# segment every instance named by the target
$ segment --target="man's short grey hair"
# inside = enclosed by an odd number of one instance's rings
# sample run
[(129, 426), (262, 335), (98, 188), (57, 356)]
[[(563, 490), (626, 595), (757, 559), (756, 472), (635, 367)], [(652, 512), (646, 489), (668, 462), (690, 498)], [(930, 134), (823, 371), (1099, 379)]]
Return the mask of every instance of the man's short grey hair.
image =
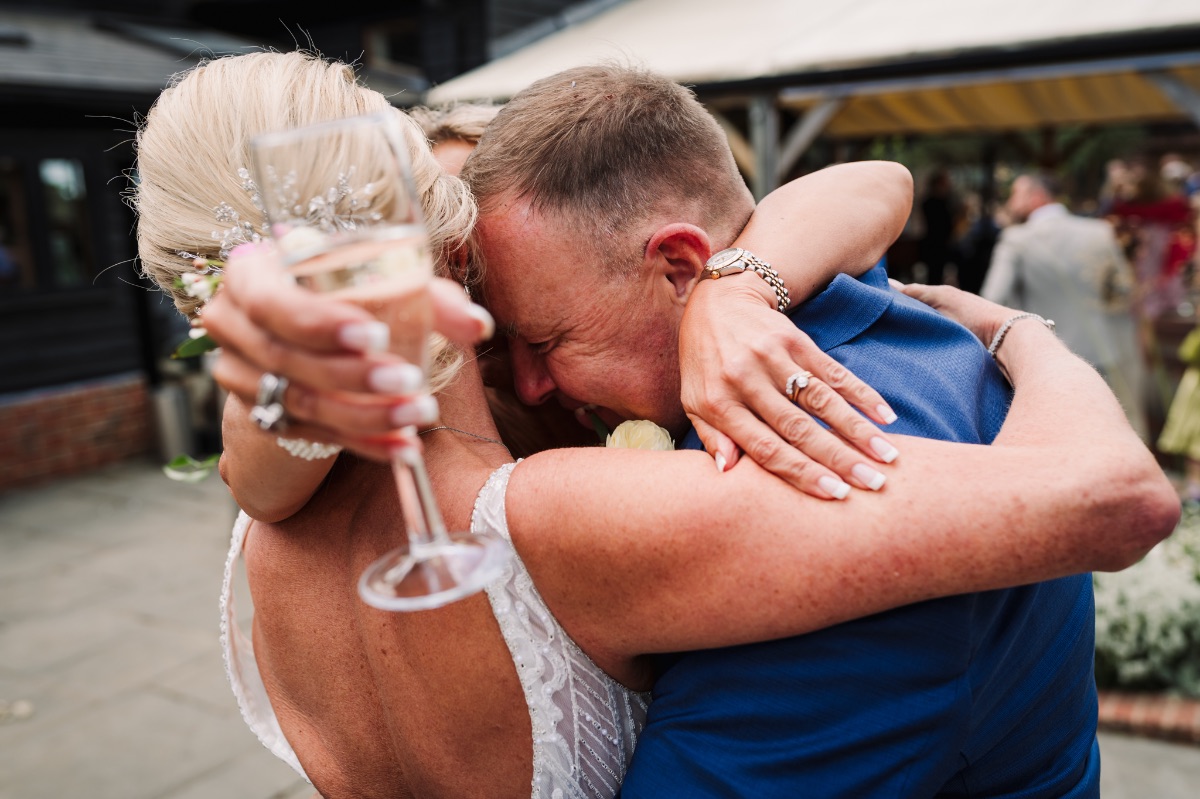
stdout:
[(581, 244), (594, 248), (610, 272), (630, 273), (638, 262), (644, 242), (632, 238), (642, 223), (664, 209), (680, 209), (681, 219), (703, 226), (714, 238), (732, 240), (753, 210), (753, 200), (738, 170), (722, 128), (688, 89), (646, 69), (610, 63), (570, 69), (532, 84), (500, 109), (461, 173), (474, 192), (485, 215), (499, 199), (525, 199), (536, 212), (558, 215), (579, 232)]
[(1021, 174), (1026, 178), (1035, 186), (1043, 191), (1052, 200), (1056, 200), (1061, 195), (1062, 189), (1061, 181), (1052, 173), (1045, 171), (1034, 171)]

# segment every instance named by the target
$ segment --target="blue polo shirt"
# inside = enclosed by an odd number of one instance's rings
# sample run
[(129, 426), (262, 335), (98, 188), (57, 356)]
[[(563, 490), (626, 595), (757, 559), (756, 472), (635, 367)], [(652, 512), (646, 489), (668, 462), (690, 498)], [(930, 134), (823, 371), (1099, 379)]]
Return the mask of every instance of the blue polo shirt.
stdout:
[[(1090, 575), (1081, 575), (1018, 588), (959, 596), (912, 605), (790, 639), (672, 656), (666, 660), (621, 796), (625, 799), (676, 797), (1014, 797), (1098, 797), (1097, 700), (1093, 675), (1094, 613)], [(881, 265), (859, 280), (840, 275), (826, 290), (794, 311), (791, 318), (824, 350), (880, 392), (900, 416), (888, 431), (967, 443), (989, 444), (999, 431), (1012, 396), (1006, 382), (975, 336), (923, 305), (890, 289)], [(955, 477), (948, 473), (941, 489), (953, 497)], [(701, 448), (693, 431), (684, 446)]]

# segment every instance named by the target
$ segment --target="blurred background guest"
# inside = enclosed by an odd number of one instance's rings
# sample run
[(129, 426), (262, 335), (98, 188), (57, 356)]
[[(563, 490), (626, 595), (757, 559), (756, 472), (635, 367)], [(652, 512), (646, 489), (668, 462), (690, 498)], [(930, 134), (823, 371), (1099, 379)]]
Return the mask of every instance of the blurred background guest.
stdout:
[(1200, 327), (1196, 327), (1185, 338), (1178, 350), (1178, 357), (1186, 368), (1169, 408), (1165, 425), (1157, 441), (1159, 452), (1183, 456), (1186, 463), (1184, 495), (1185, 502), (1200, 506)]
[(954, 260), (957, 266), (957, 283), (959, 288), (979, 295), (981, 291), (1000, 232), (993, 203), (982, 199), (979, 194), (970, 194), (966, 199), (965, 230), (956, 243)]
[[(1122, 190), (1118, 192), (1110, 208), (1110, 213), (1128, 241), (1138, 289), (1134, 307), (1145, 319), (1152, 320), (1175, 311), (1186, 298), (1184, 268), (1191, 259), (1194, 243), (1191, 228), (1192, 212), (1183, 190), (1184, 182), (1192, 170), (1168, 155), (1160, 170), (1142, 161), (1136, 162), (1130, 167)], [(1187, 172), (1181, 176), (1181, 167)]]
[(1037, 172), (1017, 176), (1005, 209), (1013, 222), (1000, 235), (981, 294), (988, 299), (1036, 313), (1057, 322), (1059, 334), (1069, 347), (1099, 370), (1120, 401), (1133, 427), (1145, 439), (1148, 434), (1142, 399), (1144, 368), (1130, 304), (1132, 273), (1109, 223), (1073, 215), (1057, 200), (1058, 187), (1054, 177)]
[(924, 233), (919, 243), (918, 257), (926, 266), (926, 284), (941, 284), (945, 282), (945, 268), (950, 259), (956, 224), (961, 213), (953, 193), (951, 180), (947, 171), (939, 168), (929, 176), (924, 197), (921, 202), (920, 209), (924, 225)]

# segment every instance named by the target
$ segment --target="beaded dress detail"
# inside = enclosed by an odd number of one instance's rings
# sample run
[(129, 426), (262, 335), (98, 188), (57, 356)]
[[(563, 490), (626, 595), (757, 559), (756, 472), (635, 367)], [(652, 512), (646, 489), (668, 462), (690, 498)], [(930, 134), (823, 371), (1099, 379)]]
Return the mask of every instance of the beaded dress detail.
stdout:
[(232, 534), (231, 543), (225, 566), (220, 607), (220, 637), (226, 674), (244, 720), (263, 745), (311, 783), (282, 731), (272, 708), (255, 659), (251, 640), (237, 623), (236, 607), (232, 587), (234, 572), (243, 549), (245, 539), (252, 521), (244, 512), (239, 512)]
[[(513, 660), (529, 710), (533, 735), (532, 799), (613, 799), (621, 785), (646, 717), (648, 695), (631, 691), (613, 680), (589, 659), (562, 629), (540, 597), (523, 563), (515, 554), (505, 572), (485, 590)], [(221, 638), (227, 675), (244, 720), (265, 747), (307, 779), (272, 710), (254, 656), (251, 642), (237, 625), (231, 581), (251, 521), (243, 512), (235, 525), (225, 571), (221, 607)], [(505, 491), (515, 464), (507, 464), (493, 472), (476, 499), (471, 523), (472, 532), (492, 532), (510, 541), (505, 510)]]
[[(511, 655), (529, 706), (533, 735), (532, 799), (611, 799), (618, 792), (646, 717), (648, 695), (631, 691), (610, 678), (567, 636), (538, 593), (522, 561), (515, 553), (504, 574), (485, 589)], [(491, 532), (510, 540), (506, 517), (505, 493), (515, 462), (496, 469), (478, 495), (472, 518), (472, 533)]]

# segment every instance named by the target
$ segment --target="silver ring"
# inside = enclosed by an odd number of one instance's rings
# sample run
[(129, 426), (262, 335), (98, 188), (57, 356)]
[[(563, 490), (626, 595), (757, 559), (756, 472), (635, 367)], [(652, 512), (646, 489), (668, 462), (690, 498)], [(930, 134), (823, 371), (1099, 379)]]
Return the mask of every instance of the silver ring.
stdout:
[(793, 403), (798, 402), (800, 392), (809, 385), (812, 374), (805, 370), (800, 370), (792, 375), (787, 379), (784, 393)]
[(249, 413), (249, 418), (261, 429), (268, 432), (281, 432), (287, 428), (288, 424), (287, 412), (283, 404), (283, 399), (288, 386), (288, 380), (284, 377), (267, 372), (260, 377), (255, 405)]

